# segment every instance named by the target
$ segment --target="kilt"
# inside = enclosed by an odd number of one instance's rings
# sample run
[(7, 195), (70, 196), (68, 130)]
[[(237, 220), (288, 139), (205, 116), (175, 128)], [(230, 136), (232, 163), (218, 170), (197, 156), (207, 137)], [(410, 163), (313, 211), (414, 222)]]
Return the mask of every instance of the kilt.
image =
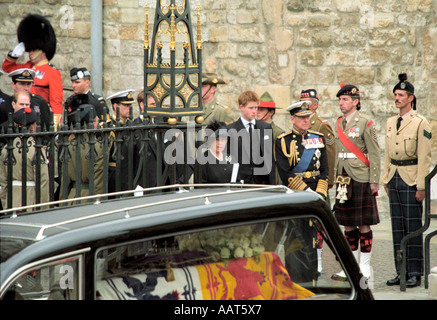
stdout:
[[(416, 186), (410, 186), (405, 183), (396, 170), (395, 174), (388, 184), (391, 220), (392, 226), (393, 245), (396, 269), (398, 276), (400, 273), (400, 263), (396, 258), (397, 251), (400, 250), (400, 245), (402, 238), (422, 227), (422, 216), (423, 208), (422, 204), (415, 199), (416, 191)], [(423, 236), (421, 235), (408, 240), (405, 256), (406, 260), (406, 270), (409, 277), (414, 276), (423, 276)]]
[[(348, 187), (348, 200), (344, 203), (340, 203), (337, 198), (334, 206), (335, 216), (339, 224), (345, 226), (352, 226), (375, 225), (380, 222), (379, 216), (377, 208), (376, 196), (371, 194), (369, 183), (360, 183), (352, 179)], [(347, 176), (344, 172), (342, 176)]]

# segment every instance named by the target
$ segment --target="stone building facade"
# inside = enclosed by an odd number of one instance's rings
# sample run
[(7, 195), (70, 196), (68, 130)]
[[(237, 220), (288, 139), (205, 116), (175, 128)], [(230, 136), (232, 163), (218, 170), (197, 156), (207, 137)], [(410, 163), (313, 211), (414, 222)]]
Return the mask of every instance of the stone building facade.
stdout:
[[(431, 121), (435, 137), (437, 136), (437, 0), (431, 0), (190, 0), (192, 11), (200, 3), (201, 9), (203, 52), (203, 71), (215, 71), (230, 83), (219, 87), (218, 92), (219, 101), (231, 107), (237, 118), (239, 112), (237, 102), (238, 95), (244, 90), (251, 89), (261, 94), (268, 90), (280, 108), (275, 117), (276, 122), (285, 129), (290, 129), (290, 119), (284, 108), (298, 100), (301, 89), (316, 88), (320, 97), (320, 114), (334, 124), (335, 119), (340, 115), (336, 95), (341, 83), (352, 83), (360, 88), (362, 99), (362, 112), (374, 119), (379, 133), (381, 147), (384, 147), (385, 120), (396, 112), (392, 92), (399, 73), (405, 72), (415, 86), (418, 100), (418, 111)], [(0, 51), (4, 56), (17, 44), (16, 29), (21, 19), (28, 13), (41, 14), (50, 20), (56, 31), (58, 43), (57, 52), (52, 62), (62, 72), (64, 89), (70, 88), (69, 71), (72, 67), (81, 66), (91, 67), (90, 43), (91, 25), (90, 0), (0, 0)], [(92, 77), (102, 77), (103, 92), (96, 92), (105, 98), (116, 91), (132, 88), (140, 91), (143, 85), (143, 62), (144, 4), (149, 3), (149, 22), (152, 27), (156, 0), (103, 0), (103, 74)], [(0, 78), (0, 88), (7, 93), (12, 93), (7, 75)], [(433, 148), (437, 151), (437, 139), (433, 138)], [(72, 93), (65, 90), (65, 99)]]

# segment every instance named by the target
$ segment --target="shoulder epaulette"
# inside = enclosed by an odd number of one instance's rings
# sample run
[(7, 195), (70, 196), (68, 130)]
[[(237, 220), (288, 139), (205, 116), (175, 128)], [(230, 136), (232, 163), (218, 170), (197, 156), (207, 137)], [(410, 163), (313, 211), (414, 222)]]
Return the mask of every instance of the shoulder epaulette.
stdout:
[(290, 130), (292, 131), (282, 133), (282, 134), (277, 137), (277, 139), (280, 139), (292, 133), (294, 131)]
[(324, 136), (324, 134), (320, 132), (309, 130), (308, 131), (308, 132), (322, 136)]
[(422, 120), (426, 120), (427, 119), (423, 116), (416, 113), (415, 115), (420, 119)]

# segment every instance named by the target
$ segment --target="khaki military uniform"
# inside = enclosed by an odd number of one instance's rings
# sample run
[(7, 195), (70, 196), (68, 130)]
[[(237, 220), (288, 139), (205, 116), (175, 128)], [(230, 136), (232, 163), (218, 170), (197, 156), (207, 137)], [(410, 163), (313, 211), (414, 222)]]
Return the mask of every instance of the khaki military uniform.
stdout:
[[(431, 165), (431, 127), (427, 120), (412, 110), (402, 122), (398, 132), (396, 128), (397, 120), (398, 116), (391, 117), (387, 121), (386, 135), (385, 139), (386, 145), (385, 149), (384, 170), (382, 180), (383, 185), (387, 185), (397, 171), (404, 182), (410, 186), (417, 185), (417, 189), (425, 189), (425, 177), (429, 174), (429, 170)], [(412, 163), (412, 165), (407, 164)]]
[(340, 117), (340, 126), (348, 139), (365, 154), (369, 162), (369, 167), (346, 147), (340, 139), (338, 134), (339, 130), (336, 130), (336, 147), (337, 151), (336, 170), (337, 195), (334, 209), (336, 218), (340, 225), (349, 226), (374, 225), (380, 222), (377, 208), (376, 195), (371, 194), (370, 184), (379, 184), (380, 176), (380, 149), (377, 139), (376, 130), (372, 121), (356, 111), (346, 125), (342, 124), (344, 117)]
[[(129, 166), (133, 165), (133, 158), (129, 159), (128, 155), (129, 143), (121, 143), (120, 148), (121, 159), (119, 163), (120, 163), (120, 174), (119, 176), (120, 188), (118, 191), (116, 186), (117, 162), (116, 158), (117, 156), (117, 149), (119, 145), (115, 140), (121, 139), (128, 135), (128, 131), (112, 131), (109, 136), (110, 145), (109, 150), (108, 177), (108, 191), (109, 193), (128, 190), (132, 189), (132, 186), (129, 186), (129, 179), (128, 172)], [(115, 114), (110, 119), (106, 121), (108, 127), (116, 127), (117, 122)], [(120, 119), (120, 123), (122, 126), (125, 125), (125, 121), (122, 119)], [(130, 160), (132, 161), (132, 163), (129, 163)]]
[(233, 117), (232, 116), (232, 111), (228, 106), (224, 106), (217, 102), (217, 100), (215, 96), (214, 97), (214, 98), (204, 105), (204, 123), (207, 124), (214, 120), (216, 120), (219, 122), (224, 122), (225, 124), (229, 124), (234, 121)]
[(311, 117), (309, 130), (310, 130), (322, 133), (325, 139), (326, 145), (326, 151), (328, 158), (329, 171), (328, 184), (331, 186), (335, 184), (335, 180), (336, 148), (336, 144), (334, 131), (328, 121), (329, 120), (321, 119), (318, 115), (316, 111)]
[[(394, 257), (400, 249), (402, 240), (405, 236), (414, 232), (422, 227), (423, 203), (416, 200), (417, 190), (425, 188), (425, 178), (428, 174), (431, 164), (431, 129), (428, 121), (413, 110), (404, 116), (399, 129), (397, 129), (397, 120), (399, 116), (392, 117), (387, 120), (384, 168), (382, 183), (387, 187), (389, 195)], [(423, 276), (423, 236), (417, 236), (410, 239), (407, 244), (405, 255), (407, 279), (413, 276)], [(400, 262), (395, 257), (396, 274), (400, 274)]]
[[(35, 186), (36, 180), (36, 166), (32, 162), (36, 156), (35, 142), (32, 138), (27, 141), (32, 143), (28, 148), (26, 173), (27, 182), (26, 191), (27, 201), (26, 205), (31, 205), (36, 204), (36, 190)], [(16, 146), (13, 151), (13, 154), (16, 161), (15, 165), (13, 167), (12, 179), (13, 207), (22, 207), (22, 153)], [(45, 164), (40, 165), (41, 173), (41, 196), (40, 203), (44, 203), (49, 201), (49, 185), (48, 162), (44, 154), (45, 153), (42, 149), (41, 155)], [(0, 196), (3, 208), (7, 209), (7, 195), (9, 188), (7, 178), (7, 164), (0, 160)], [(5, 146), (1, 153), (1, 160), (6, 159), (7, 147)], [(13, 143), (14, 146), (20, 145), (21, 141), (20, 138), (16, 138)]]
[(377, 138), (376, 130), (372, 121), (358, 112), (357, 110), (351, 119), (343, 130), (348, 139), (360, 149), (366, 155), (370, 163), (370, 167), (368, 167), (360, 160), (352, 155), (350, 150), (342, 143), (338, 136), (338, 131), (336, 137), (337, 144), (336, 145), (337, 152), (336, 167), (336, 176), (341, 175), (344, 169), (349, 176), (354, 180), (363, 183), (379, 184), (380, 176), (380, 150)]
[[(67, 199), (76, 198), (76, 173), (80, 165), (81, 171), (80, 192), (80, 197), (82, 197), (90, 195), (89, 189), (90, 159), (85, 156), (89, 151), (89, 146), (88, 144), (89, 138), (87, 134), (83, 136), (86, 140), (86, 147), (80, 149), (81, 155), (80, 164), (76, 164), (76, 153), (77, 147), (73, 147), (71, 143), (73, 136), (70, 137), (70, 144), (68, 147), (71, 157), (71, 161), (68, 162), (68, 176), (67, 181), (61, 181), (60, 199), (69, 198)], [(94, 190), (93, 194), (99, 194), (103, 193), (103, 151), (102, 144), (97, 142), (94, 146), (95, 148), (94, 177)], [(67, 195), (64, 197), (64, 183), (67, 184)]]
[[(273, 142), (275, 142), (279, 136), (280, 136), (285, 133), (285, 131), (274, 123), (274, 121), (271, 121), (270, 124), (272, 125), (273, 133)], [(277, 166), (275, 169), (276, 183), (276, 184), (280, 185), (282, 183)]]
[(281, 135), (284, 133), (285, 133), (285, 131), (274, 123), (274, 121), (271, 121), (270, 123), (272, 127), (273, 131), (273, 137), (274, 141)]

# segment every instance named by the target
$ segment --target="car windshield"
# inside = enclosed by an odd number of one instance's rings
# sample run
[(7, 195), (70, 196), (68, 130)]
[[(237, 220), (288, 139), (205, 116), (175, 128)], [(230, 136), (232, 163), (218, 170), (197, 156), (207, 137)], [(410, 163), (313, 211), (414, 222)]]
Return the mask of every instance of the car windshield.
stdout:
[(127, 299), (141, 299), (233, 300), (263, 299), (270, 300), (317, 299), (328, 294), (332, 297), (348, 298), (353, 293), (348, 281), (340, 282), (331, 280), (327, 275), (341, 271), (341, 267), (336, 257), (326, 244), (323, 250), (323, 271), (318, 268), (318, 250), (322, 247), (327, 235), (318, 221), (312, 218), (294, 218), (287, 220), (281, 220), (192, 232), (151, 239), (103, 249), (97, 252), (96, 275), (96, 298), (104, 300)]

